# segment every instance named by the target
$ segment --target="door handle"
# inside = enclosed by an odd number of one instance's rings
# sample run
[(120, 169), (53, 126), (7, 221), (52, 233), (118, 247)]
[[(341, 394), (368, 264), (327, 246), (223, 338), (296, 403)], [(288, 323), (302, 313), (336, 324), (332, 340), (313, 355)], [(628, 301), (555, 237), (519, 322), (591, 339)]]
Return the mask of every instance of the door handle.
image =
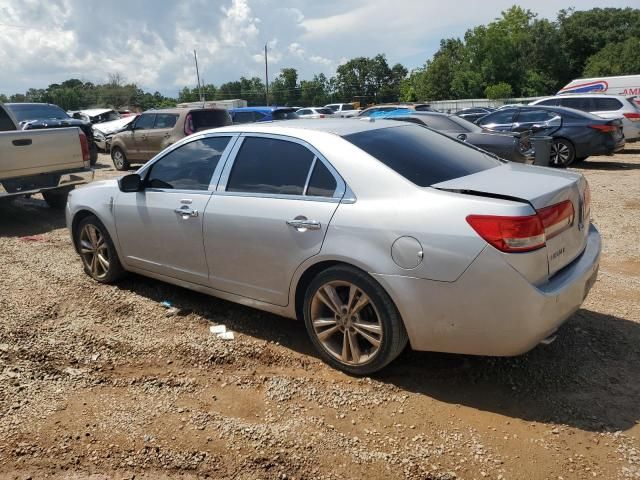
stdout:
[(177, 214), (181, 215), (183, 219), (187, 219), (193, 217), (198, 217), (198, 211), (193, 209), (192, 209), (186, 205), (176, 209), (173, 211)]
[(286, 224), (299, 231), (303, 232), (309, 230), (320, 230), (321, 226), (320, 222), (314, 220), (300, 219), (286, 220)]
[(12, 143), (15, 146), (27, 146), (32, 144), (32, 139), (15, 139), (17, 140), (13, 140)]

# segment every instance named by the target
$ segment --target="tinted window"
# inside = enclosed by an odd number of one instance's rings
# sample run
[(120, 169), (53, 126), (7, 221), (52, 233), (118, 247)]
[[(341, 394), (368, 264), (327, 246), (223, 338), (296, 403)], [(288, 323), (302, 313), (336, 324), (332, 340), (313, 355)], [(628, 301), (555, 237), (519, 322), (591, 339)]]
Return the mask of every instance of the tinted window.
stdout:
[(316, 109), (316, 112), (320, 114), (330, 115), (334, 113), (333, 112), (331, 109), (325, 108), (318, 108), (320, 109)]
[(194, 131), (199, 131), (214, 128), (231, 124), (231, 120), (227, 110), (220, 109), (218, 110), (195, 110), (190, 112), (189, 115), (191, 117)]
[(233, 122), (237, 124), (250, 123), (255, 121), (254, 112), (248, 112), (244, 111), (242, 112), (235, 112), (233, 115)]
[(16, 128), (8, 114), (4, 111), (4, 109), (0, 107), (0, 131), (11, 131), (16, 130)]
[(334, 112), (338, 111), (339, 107), (338, 105), (329, 105), (326, 107), (330, 109)]
[(508, 124), (512, 123), (514, 112), (513, 110), (507, 110), (495, 112), (486, 116), (481, 119), (481, 125), (496, 124)]
[(342, 111), (354, 110), (356, 108), (353, 105), (349, 104), (344, 104), (342, 107)]
[(311, 113), (311, 111), (307, 109), (304, 109), (297, 112), (298, 115), (307, 115)]
[(298, 116), (295, 112), (294, 110), (275, 110), (272, 114), (273, 120), (279, 120), (294, 119), (298, 118)]
[(544, 122), (558, 116), (558, 114), (550, 111), (540, 110), (523, 110), (518, 113), (517, 122), (521, 123), (525, 123)]
[(371, 155), (398, 173), (417, 185), (422, 187), (471, 174), (501, 165), (500, 161), (494, 159), (460, 142), (454, 141), (445, 135), (417, 126), (408, 124), (403, 126), (371, 130), (345, 136), (344, 138)]
[(157, 114), (154, 127), (156, 129), (163, 129), (172, 128), (175, 126), (178, 116), (177, 114)]
[(174, 150), (153, 164), (147, 180), (148, 186), (156, 188), (165, 188), (195, 190), (208, 190), (211, 178), (225, 148), (230, 140), (230, 137), (212, 137), (190, 142)]
[(153, 128), (154, 123), (155, 119), (155, 114), (142, 114), (138, 119), (136, 122), (135, 127), (137, 129), (149, 129)]
[(561, 98), (559, 104), (565, 107), (572, 108), (585, 111), (590, 111), (591, 103), (589, 98)]
[(623, 106), (621, 102), (614, 98), (593, 98), (594, 108), (590, 111), (614, 111), (619, 110)]
[(332, 197), (337, 187), (337, 184), (335, 178), (324, 164), (318, 160), (315, 165), (313, 172), (310, 179), (306, 194), (310, 196), (328, 197)]
[(66, 112), (56, 105), (40, 104), (6, 104), (5, 106), (11, 111), (19, 123), (26, 120), (47, 119), (65, 119), (70, 117)]
[(424, 116), (422, 119), (425, 124), (431, 128), (438, 130), (461, 132), (465, 131), (458, 124), (451, 120), (447, 116), (433, 115), (431, 116)]
[(558, 105), (558, 99), (549, 99), (537, 103), (536, 105), (554, 106)]
[(238, 192), (302, 195), (314, 154), (306, 148), (298, 144), (286, 141), (267, 138), (260, 138), (250, 137), (245, 139), (234, 163), (227, 186), (227, 191)]

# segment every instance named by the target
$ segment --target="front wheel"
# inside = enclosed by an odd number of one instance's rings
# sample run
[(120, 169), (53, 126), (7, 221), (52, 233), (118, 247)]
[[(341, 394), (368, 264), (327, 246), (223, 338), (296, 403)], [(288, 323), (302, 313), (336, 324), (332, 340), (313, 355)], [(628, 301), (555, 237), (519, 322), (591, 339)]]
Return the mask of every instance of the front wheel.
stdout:
[(397, 357), (406, 346), (408, 338), (400, 315), (387, 293), (366, 273), (349, 266), (336, 266), (323, 271), (313, 280), (307, 289), (304, 300), (304, 317), (306, 328), (312, 342), (324, 360), (333, 367), (355, 375), (368, 375), (381, 369)]
[(101, 283), (111, 283), (121, 278), (124, 274), (124, 270), (120, 262), (112, 240), (103, 224), (96, 216), (91, 215), (82, 219), (78, 224), (74, 232), (74, 237), (77, 250), (81, 257), (85, 273)]
[(550, 151), (550, 166), (561, 168), (566, 168), (574, 162), (575, 158), (575, 149), (572, 143), (564, 139), (554, 139)]
[(125, 171), (129, 169), (130, 165), (123, 150), (119, 147), (113, 147), (111, 151), (111, 155), (114, 166), (117, 170), (121, 171)]

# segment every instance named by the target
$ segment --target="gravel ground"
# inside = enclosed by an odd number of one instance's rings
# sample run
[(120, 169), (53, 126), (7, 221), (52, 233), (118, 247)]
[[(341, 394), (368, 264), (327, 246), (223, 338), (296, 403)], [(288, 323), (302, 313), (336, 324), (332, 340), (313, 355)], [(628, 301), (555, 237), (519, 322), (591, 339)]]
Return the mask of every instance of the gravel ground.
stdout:
[[(564, 325), (556, 342), (514, 359), (408, 352), (374, 378), (354, 379), (328, 367), (315, 356), (302, 324), (134, 275), (114, 286), (99, 285), (83, 274), (80, 261), (71, 246), (61, 213), (48, 209), (38, 196), (0, 206), (0, 478), (119, 479), (219, 478), (224, 479), (524, 479), (640, 479), (640, 220), (640, 148), (611, 157), (592, 158), (579, 167), (591, 183), (594, 219), (605, 240), (599, 279), (582, 308)], [(237, 335), (233, 341), (219, 340), (208, 331), (212, 324), (224, 324)], [(101, 155), (96, 178), (116, 176), (108, 157)], [(169, 299), (176, 308), (168, 311), (160, 303)]]

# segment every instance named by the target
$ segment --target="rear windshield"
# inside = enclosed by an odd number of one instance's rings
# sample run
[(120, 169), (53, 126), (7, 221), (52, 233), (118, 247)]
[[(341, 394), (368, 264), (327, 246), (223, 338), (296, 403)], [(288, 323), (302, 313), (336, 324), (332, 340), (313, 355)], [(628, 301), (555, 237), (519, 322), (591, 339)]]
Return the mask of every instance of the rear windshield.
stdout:
[(194, 131), (198, 131), (206, 129), (219, 127), (231, 124), (231, 120), (226, 110), (195, 110), (191, 112)]
[(18, 122), (29, 120), (46, 119), (68, 119), (69, 115), (59, 107), (54, 105), (40, 104), (7, 104), (7, 106), (16, 118)]
[(345, 139), (366, 152), (418, 186), (424, 187), (472, 174), (501, 165), (500, 161), (488, 156), (465, 144), (454, 140), (447, 136), (417, 125), (407, 124), (399, 126), (366, 131), (344, 136)]
[(299, 118), (297, 114), (296, 115), (295, 110), (291, 109), (292, 110), (275, 110), (272, 114), (273, 120), (282, 120), (295, 119)]

